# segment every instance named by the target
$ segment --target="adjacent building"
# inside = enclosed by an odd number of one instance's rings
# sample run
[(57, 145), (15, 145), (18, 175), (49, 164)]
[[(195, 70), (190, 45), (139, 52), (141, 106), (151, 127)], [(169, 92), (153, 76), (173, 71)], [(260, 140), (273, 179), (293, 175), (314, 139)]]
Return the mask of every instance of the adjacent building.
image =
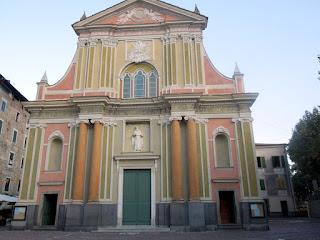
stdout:
[(232, 77), (223, 76), (213, 65), (206, 53), (203, 43), (203, 31), (207, 26), (208, 18), (202, 15), (197, 8), (191, 11), (157, 0), (127, 0), (89, 17), (84, 16), (72, 26), (79, 38), (76, 53), (65, 75), (55, 85), (48, 85), (46, 74), (39, 83), (36, 101), (28, 102), (24, 105), (30, 113), (29, 133), (20, 199), (17, 207), (14, 225), (29, 228), (37, 226), (55, 226), (61, 229), (94, 229), (113, 226), (136, 225), (160, 226), (190, 230), (210, 229), (230, 224), (248, 229), (257, 228), (268, 229), (263, 199), (260, 195), (250, 109), (259, 94), (245, 92), (243, 75), (237, 66)]
[[(24, 108), (22, 102), (28, 101), (13, 85), (0, 74), (0, 176), (1, 180), (0, 189), (0, 194), (3, 195), (18, 196), (19, 194), (21, 183), (21, 175), (25, 157), (24, 153), (26, 145), (27, 132), (26, 127), (29, 116), (28, 112)], [(4, 196), (3, 199), (7, 199)], [(1, 203), (1, 196), (0, 201)]]
[(259, 183), (260, 187), (261, 195), (265, 200), (269, 216), (279, 216), (283, 217), (294, 216), (296, 211), (296, 207), (295, 203), (294, 194), (291, 178), (290, 170), (288, 162), (287, 154), (286, 150), (287, 144), (256, 144), (256, 151)]

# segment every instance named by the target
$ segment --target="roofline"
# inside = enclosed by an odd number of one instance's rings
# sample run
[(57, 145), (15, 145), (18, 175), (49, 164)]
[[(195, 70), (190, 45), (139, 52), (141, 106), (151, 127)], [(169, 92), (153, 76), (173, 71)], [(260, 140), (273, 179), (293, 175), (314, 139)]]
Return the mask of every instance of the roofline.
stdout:
[(0, 85), (5, 88), (8, 92), (12, 93), (14, 97), (20, 101), (28, 101), (28, 99), (19, 91), (11, 84), (9, 80), (5, 79), (0, 73)]
[(288, 143), (255, 143), (256, 146), (288, 146)]
[[(78, 36), (78, 30), (82, 30), (82, 26), (77, 26), (80, 22), (87, 21), (88, 19), (98, 15), (113, 8), (120, 7), (121, 9), (121, 5), (125, 4), (126, 1), (127, 0), (124, 0), (103, 10), (100, 11), (87, 17), (85, 18), (87, 19), (80, 20), (76, 22), (71, 25), (74, 30), (77, 34)], [(169, 5), (170, 7), (179, 9), (179, 10), (187, 12), (189, 14), (194, 14), (199, 16), (197, 17), (205, 18), (205, 22), (201, 22), (204, 20), (198, 20), (198, 23), (204, 24), (204, 30), (207, 26), (208, 21), (208, 17), (204, 15), (196, 13), (190, 10), (182, 8), (166, 2), (159, 0), (157, 1), (161, 3), (162, 4)], [(130, 28), (135, 27), (130, 25), (125, 25), (121, 28)], [(133, 0), (126, 4), (128, 5), (134, 2)], [(145, 1), (149, 3), (150, 4), (155, 4), (147, 0)], [(111, 25), (114, 29), (114, 27), (118, 27), (118, 25)], [(163, 27), (163, 23), (159, 25)], [(165, 24), (169, 24), (171, 23), (167, 23)], [(125, 7), (127, 5), (123, 6)], [(90, 22), (91, 21), (87, 22), (90, 23)]]

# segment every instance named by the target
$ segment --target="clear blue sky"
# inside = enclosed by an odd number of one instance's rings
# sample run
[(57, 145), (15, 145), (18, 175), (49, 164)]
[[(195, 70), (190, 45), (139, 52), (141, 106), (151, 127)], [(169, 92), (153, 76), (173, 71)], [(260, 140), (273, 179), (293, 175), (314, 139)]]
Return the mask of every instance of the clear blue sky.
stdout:
[[(165, 0), (173, 4), (193, 11), (196, 2), (202, 14), (209, 16), (209, 24), (204, 33), (204, 41), (206, 49), (214, 65), (225, 75), (232, 76), (235, 62), (238, 62), (240, 69), (245, 75), (245, 83), (247, 92), (257, 92), (261, 94), (253, 107), (254, 127), (255, 138), (256, 142), (288, 142), (295, 124), (302, 116), (305, 110), (312, 110), (313, 106), (320, 105), (320, 82), (317, 78), (317, 72), (320, 68), (316, 57), (320, 52), (320, 0), (271, 0), (267, 1), (257, 0), (171, 0)], [(25, 1), (11, 0), (9, 1), (0, 1), (1, 12), (0, 17), (0, 72), (8, 79), (30, 100), (35, 99), (36, 89), (36, 84), (40, 79), (46, 69), (50, 85), (62, 77), (70, 63), (76, 49), (77, 37), (70, 25), (79, 20), (84, 10), (89, 16), (119, 2), (115, 0), (72, 0), (68, 1), (62, 0), (49, 1), (31, 0)]]

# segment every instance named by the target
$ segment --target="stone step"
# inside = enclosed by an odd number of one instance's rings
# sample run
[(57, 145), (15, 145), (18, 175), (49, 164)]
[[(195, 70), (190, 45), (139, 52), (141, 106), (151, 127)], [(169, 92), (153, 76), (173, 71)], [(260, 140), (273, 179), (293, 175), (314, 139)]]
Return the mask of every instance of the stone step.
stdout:
[(164, 227), (144, 226), (120, 226), (118, 227), (100, 227), (96, 230), (93, 232), (98, 232), (117, 233), (132, 233), (149, 232), (169, 232), (170, 230), (170, 228)]
[(221, 224), (223, 225), (218, 225), (218, 230), (229, 229), (241, 229), (244, 227), (240, 224)]

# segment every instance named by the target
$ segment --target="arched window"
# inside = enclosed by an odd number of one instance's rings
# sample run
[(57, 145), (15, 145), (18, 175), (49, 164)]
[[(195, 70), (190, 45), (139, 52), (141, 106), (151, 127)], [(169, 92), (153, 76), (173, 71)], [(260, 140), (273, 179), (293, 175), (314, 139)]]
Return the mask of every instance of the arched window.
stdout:
[(217, 134), (215, 138), (215, 150), (216, 162), (216, 166), (219, 168), (227, 168), (231, 167), (230, 155), (229, 142), (228, 136), (224, 134)]
[(152, 97), (156, 97), (157, 95), (157, 78), (154, 72), (152, 72), (149, 78), (149, 96)]
[(138, 63), (136, 64), (131, 64), (126, 68), (122, 74), (122, 82), (123, 90), (122, 94), (123, 98), (127, 99), (132, 98), (140, 98), (157, 97), (158, 93), (158, 75), (156, 69), (151, 65), (147, 63)]
[(49, 146), (49, 151), (47, 169), (45, 170), (52, 171), (59, 171), (61, 170), (62, 154), (63, 146), (63, 142), (61, 138), (56, 137), (51, 140)]
[(130, 98), (131, 96), (131, 79), (129, 75), (130, 74), (126, 74), (123, 81), (123, 97), (126, 98)]
[(145, 77), (143, 73), (141, 72), (143, 71), (137, 71), (139, 72), (135, 75), (134, 79), (135, 85), (134, 83), (135, 89), (135, 96), (136, 98), (140, 98), (145, 97)]

